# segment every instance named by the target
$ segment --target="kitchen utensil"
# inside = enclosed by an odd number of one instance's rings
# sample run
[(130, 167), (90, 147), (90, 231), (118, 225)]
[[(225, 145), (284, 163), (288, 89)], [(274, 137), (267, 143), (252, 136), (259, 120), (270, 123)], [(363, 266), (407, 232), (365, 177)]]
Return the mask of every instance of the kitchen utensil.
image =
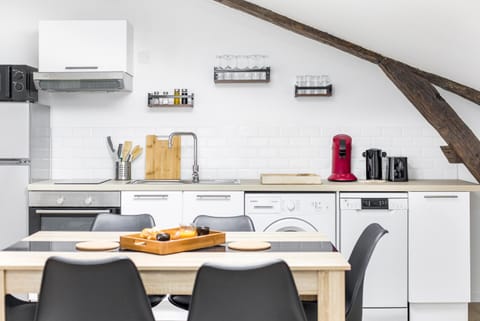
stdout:
[(142, 153), (143, 149), (138, 145), (136, 145), (133, 149), (131, 154), (132, 158), (131, 156), (131, 161), (133, 161), (138, 158), (138, 156)]
[(382, 180), (382, 174), (383, 170), (382, 161), (382, 157), (386, 157), (386, 153), (380, 149), (376, 149), (372, 148), (373, 149), (369, 149), (362, 153), (362, 156), (366, 158), (366, 180)]
[(115, 173), (115, 180), (130, 180), (131, 178), (131, 162), (123, 161), (118, 161), (114, 164), (116, 164)]
[(130, 152), (132, 144), (132, 142), (130, 141), (125, 141), (123, 145), (122, 154), (122, 160), (125, 161), (127, 160), (127, 157)]
[(408, 181), (408, 170), (407, 157), (388, 157), (387, 160), (387, 180), (390, 181)]
[(121, 162), (122, 158), (122, 156), (123, 144), (120, 143), (118, 146), (117, 150), (117, 154), (118, 158)]
[(173, 137), (173, 141), (172, 148), (168, 148), (168, 139), (160, 139), (155, 135), (148, 135), (146, 138), (146, 152), (145, 175), (145, 179), (180, 179), (181, 138), (178, 136)]
[(111, 155), (114, 160), (118, 160), (118, 156), (115, 149), (114, 149), (112, 141), (111, 136), (107, 136), (107, 142), (110, 155)]
[(356, 181), (357, 179), (355, 175), (351, 173), (351, 150), (352, 138), (345, 134), (339, 134), (333, 137), (332, 152), (332, 173), (327, 180), (332, 181)]

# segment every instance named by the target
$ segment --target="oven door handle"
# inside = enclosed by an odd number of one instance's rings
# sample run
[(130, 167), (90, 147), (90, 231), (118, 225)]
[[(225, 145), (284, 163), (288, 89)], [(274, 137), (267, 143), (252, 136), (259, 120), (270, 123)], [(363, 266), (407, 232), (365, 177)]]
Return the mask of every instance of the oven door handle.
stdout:
[(34, 211), (37, 214), (52, 214), (57, 215), (70, 214), (83, 215), (87, 215), (111, 213), (111, 211), (109, 210), (94, 210), (96, 209), (88, 210), (60, 210), (52, 210), (48, 209), (46, 210), (38, 209)]

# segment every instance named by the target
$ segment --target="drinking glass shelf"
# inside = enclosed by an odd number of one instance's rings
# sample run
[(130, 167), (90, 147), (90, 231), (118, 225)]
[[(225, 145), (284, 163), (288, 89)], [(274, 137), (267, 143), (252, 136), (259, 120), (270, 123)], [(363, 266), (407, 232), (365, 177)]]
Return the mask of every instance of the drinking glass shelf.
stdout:
[(328, 96), (332, 96), (332, 94), (333, 88), (331, 84), (330, 85), (322, 86), (295, 86), (295, 97), (303, 97)]
[(214, 82), (217, 83), (265, 83), (270, 82), (270, 67), (255, 69), (231, 69), (214, 67)]

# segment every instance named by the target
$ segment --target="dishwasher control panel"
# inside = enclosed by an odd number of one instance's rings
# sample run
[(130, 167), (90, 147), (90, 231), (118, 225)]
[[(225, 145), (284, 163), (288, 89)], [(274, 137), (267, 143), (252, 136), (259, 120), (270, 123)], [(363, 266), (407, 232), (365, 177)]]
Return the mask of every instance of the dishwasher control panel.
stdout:
[(406, 193), (340, 193), (340, 209), (343, 210), (406, 210), (408, 207), (408, 198)]
[(389, 209), (389, 202), (388, 198), (361, 198), (361, 209)]

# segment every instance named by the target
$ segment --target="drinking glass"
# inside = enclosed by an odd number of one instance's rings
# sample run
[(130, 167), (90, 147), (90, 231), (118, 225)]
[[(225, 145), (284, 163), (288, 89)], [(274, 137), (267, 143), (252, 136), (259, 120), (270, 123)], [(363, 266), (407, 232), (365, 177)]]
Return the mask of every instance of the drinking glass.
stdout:
[(252, 73), (252, 79), (257, 80), (261, 79), (261, 73), (257, 71), (260, 69), (261, 57), (260, 55), (251, 55), (252, 67), (254, 70)]
[(236, 73), (238, 75), (238, 79), (244, 80), (249, 79), (248, 64), (248, 56), (246, 55), (238, 55), (237, 58), (237, 66), (239, 70), (242, 70), (242, 72)]
[[(225, 63), (225, 70), (230, 71), (236, 67), (235, 56), (233, 55), (224, 55)], [(225, 72), (224, 78), (225, 80), (229, 80), (233, 79), (233, 73), (231, 72)]]
[(224, 60), (223, 55), (217, 55), (216, 58), (215, 68), (220, 71), (216, 73), (217, 79), (218, 80), (223, 80), (224, 78), (224, 73), (222, 72), (224, 69), (225, 64)]

